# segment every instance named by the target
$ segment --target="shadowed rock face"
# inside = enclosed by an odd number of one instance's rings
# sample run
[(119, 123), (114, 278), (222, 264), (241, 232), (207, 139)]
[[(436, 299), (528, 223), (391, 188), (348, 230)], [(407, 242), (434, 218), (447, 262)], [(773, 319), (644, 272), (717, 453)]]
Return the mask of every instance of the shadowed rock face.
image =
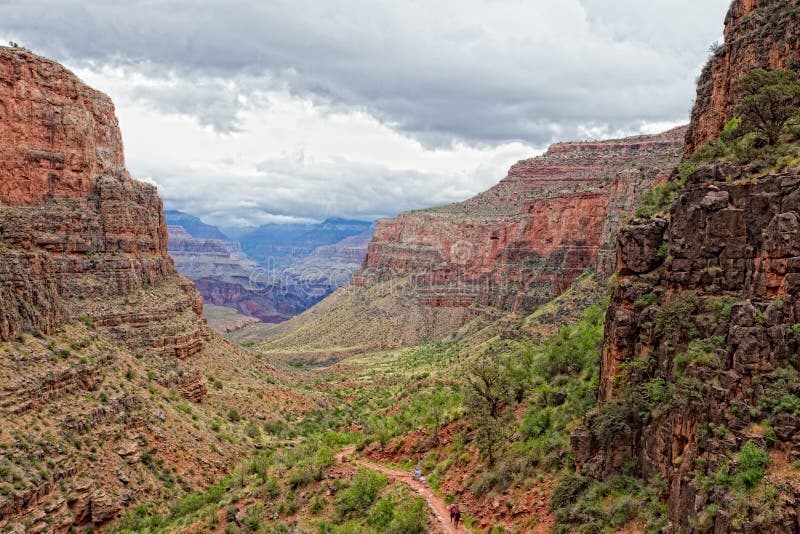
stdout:
[(429, 306), (469, 306), (476, 302), (509, 310), (530, 310), (564, 292), (584, 269), (592, 265), (609, 275), (613, 267), (611, 250), (621, 214), (633, 208), (643, 192), (650, 188), (660, 173), (671, 170), (681, 152), (684, 129), (677, 129), (661, 135), (591, 143), (563, 143), (552, 146), (544, 156), (516, 163), (500, 183), (486, 192), (459, 204), (403, 214), (395, 219), (380, 221), (358, 280), (362, 284), (409, 275), (414, 277), (418, 300)]
[(724, 43), (713, 55), (704, 69), (698, 82), (697, 96), (692, 114), (691, 125), (687, 134), (685, 152), (687, 156), (718, 135), (727, 121), (733, 117), (736, 85), (747, 72), (755, 68), (784, 69), (800, 57), (800, 35), (797, 30), (800, 13), (800, 0), (735, 0), (732, 5), (725, 20)]
[[(632, 455), (638, 459), (643, 475), (659, 474), (670, 482), (669, 513), (677, 532), (690, 531), (690, 524), (712, 501), (722, 505), (714, 524), (714, 532), (748, 532), (764, 529), (777, 532), (795, 532), (798, 519), (795, 508), (777, 507), (770, 519), (762, 517), (757, 506), (743, 510), (745, 521), (736, 526), (733, 494), (702, 492), (694, 470), (700, 460), (712, 474), (749, 439), (766, 449), (765, 435), (756, 429), (767, 424), (776, 430), (776, 450), (792, 459), (800, 458), (800, 423), (796, 416), (769, 405), (782, 391), (781, 369), (792, 368), (800, 348), (791, 328), (800, 321), (800, 188), (800, 174), (770, 175), (744, 183), (730, 183), (741, 171), (731, 167), (705, 167), (695, 173), (673, 206), (669, 220), (636, 221), (619, 233), (619, 282), (608, 312), (601, 366), (600, 401), (605, 404), (621, 402), (632, 410), (625, 431), (608, 437), (596, 432), (593, 415), (571, 438), (579, 471), (602, 476), (619, 471)], [(658, 407), (658, 415), (639, 420), (634, 398), (625, 393), (661, 377), (671, 386), (672, 400)], [(800, 499), (800, 486), (773, 480), (790, 499)], [(626, 372), (626, 364), (635, 360), (643, 363)], [(725, 428), (724, 435), (707, 431), (711, 428)], [(657, 252), (666, 243), (668, 256)]]
[[(598, 413), (590, 414), (571, 437), (578, 472), (600, 477), (620, 472), (633, 456), (643, 476), (658, 474), (669, 483), (668, 501), (672, 532), (695, 532), (701, 517), (709, 532), (798, 532), (800, 488), (796, 471), (786, 465), (800, 458), (800, 421), (795, 410), (782, 403), (798, 394), (797, 366), (800, 338), (796, 333), (800, 317), (800, 175), (797, 171), (753, 177), (750, 169), (719, 162), (696, 170), (678, 193), (668, 218), (635, 221), (621, 231), (617, 243), (619, 278), (607, 315), (602, 358)], [(698, 98), (687, 137), (687, 155), (717, 135), (732, 113), (735, 83), (753, 67), (785, 67), (800, 49), (800, 5), (797, 1), (736, 0), (726, 18), (726, 43), (714, 56), (699, 82)], [(771, 452), (773, 466), (762, 483), (779, 495), (768, 505), (736, 496), (736, 489), (719, 481), (722, 472), (737, 476), (737, 451), (749, 441)], [(646, 388), (660, 387), (670, 395), (653, 406), (642, 408)], [(619, 430), (610, 435), (604, 431), (610, 418)], [(704, 514), (711, 504), (720, 508), (715, 515)]]
[[(7, 340), (24, 331), (39, 331), (50, 334), (59, 323), (87, 314), (97, 326), (105, 326), (127, 344), (144, 346), (184, 359), (202, 348), (202, 323), (197, 320), (203, 304), (192, 284), (178, 275), (167, 252), (167, 232), (160, 200), (154, 187), (133, 180), (125, 169), (121, 138), (112, 102), (104, 95), (89, 88), (63, 67), (23, 50), (2, 48), (0, 52), (0, 215), (3, 260), (0, 266), (0, 340)], [(149, 306), (133, 306), (118, 302), (146, 288), (162, 285), (169, 289)]]

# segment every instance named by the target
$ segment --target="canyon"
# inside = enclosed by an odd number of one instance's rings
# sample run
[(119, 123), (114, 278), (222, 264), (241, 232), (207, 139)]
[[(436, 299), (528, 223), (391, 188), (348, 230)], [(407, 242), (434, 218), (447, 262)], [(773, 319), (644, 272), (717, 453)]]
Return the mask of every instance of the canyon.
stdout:
[(363, 269), (356, 273), (352, 282), (312, 309), (284, 324), (248, 339), (269, 339), (263, 350), (285, 355), (315, 352), (323, 355), (345, 354), (379, 348), (413, 345), (447, 338), (471, 320), (491, 320), (509, 312), (526, 314), (564, 292), (589, 267), (607, 278), (614, 270), (614, 242), (617, 230), (654, 184), (664, 181), (680, 159), (686, 128), (680, 127), (661, 134), (606, 141), (553, 144), (543, 156), (517, 162), (496, 186), (466, 201), (441, 207), (404, 213), (395, 218), (380, 220), (367, 250)]
[[(259, 260), (252, 259), (245, 252), (242, 244), (227, 237), (215, 227), (203, 223), (199, 219), (177, 211), (166, 212), (169, 228), (168, 250), (179, 272), (193, 281), (206, 303), (235, 310), (242, 317), (232, 323), (228, 313), (224, 325), (216, 320), (218, 314), (205, 314), (211, 326), (221, 331), (233, 332), (261, 321), (265, 323), (280, 323), (306, 310), (346, 283), (361, 266), (372, 231), (371, 224), (354, 221), (327, 221), (314, 225), (270, 225), (259, 229), (241, 239), (250, 251), (258, 254)], [(265, 239), (265, 243), (260, 242), (258, 235)], [(268, 240), (263, 235), (272, 232)], [(269, 252), (276, 255), (266, 257)]]

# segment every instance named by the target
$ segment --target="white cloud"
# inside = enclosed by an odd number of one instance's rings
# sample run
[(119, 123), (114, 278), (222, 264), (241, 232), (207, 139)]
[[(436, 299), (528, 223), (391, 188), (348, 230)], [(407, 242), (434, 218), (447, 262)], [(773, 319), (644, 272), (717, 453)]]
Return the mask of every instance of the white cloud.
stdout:
[(710, 43), (719, 38), (728, 0), (522, 0), (364, 1), (360, 0), (180, 1), (159, 0), (100, 3), (87, 0), (28, 0), (23, 3), (0, 3), (0, 34), (66, 63), (94, 86), (110, 94), (118, 106), (130, 169), (157, 182), (168, 204), (225, 224), (296, 217), (317, 219), (329, 215), (371, 217), (467, 197), (495, 183), (516, 159), (532, 156), (552, 141), (614, 136), (658, 130), (688, 120), (697, 76)]

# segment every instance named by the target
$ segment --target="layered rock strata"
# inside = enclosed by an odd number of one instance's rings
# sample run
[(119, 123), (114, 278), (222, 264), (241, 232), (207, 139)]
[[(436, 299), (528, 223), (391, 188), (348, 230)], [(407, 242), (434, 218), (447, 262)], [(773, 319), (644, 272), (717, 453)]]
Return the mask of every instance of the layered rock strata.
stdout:
[[(167, 251), (167, 231), (160, 200), (153, 186), (134, 181), (125, 169), (121, 138), (113, 105), (108, 97), (83, 85), (76, 77), (57, 64), (21, 50), (4, 48), (0, 54), (0, 137), (3, 155), (0, 159), (0, 228), (3, 261), (0, 267), (0, 340), (8, 340), (27, 330), (49, 334), (62, 322), (84, 316), (101, 326), (108, 326), (125, 343), (145, 346), (186, 358), (202, 348), (202, 324), (195, 319), (202, 310), (202, 300), (189, 282), (179, 276)], [(105, 305), (121, 297), (137, 295), (163, 283), (177, 289), (154, 307)], [(172, 320), (185, 315), (185, 321)]]
[(394, 219), (380, 221), (367, 253), (365, 268), (357, 277), (360, 284), (406, 276), (412, 276), (417, 298), (425, 305), (434, 307), (469, 306), (476, 303), (508, 310), (530, 310), (564, 292), (584, 269), (593, 265), (608, 275), (613, 267), (613, 241), (622, 214), (632, 209), (661, 173), (671, 170), (680, 154), (684, 129), (679, 128), (660, 135), (590, 143), (564, 143), (553, 145), (543, 156), (516, 163), (504, 179), (493, 188), (465, 202), (443, 207), (403, 214)]
[(283, 408), (274, 369), (215, 336), (201, 319), (203, 301), (192, 283), (178, 274), (167, 251), (167, 228), (155, 187), (134, 181), (125, 170), (121, 138), (110, 99), (84, 85), (62, 66), (21, 49), (0, 48), (0, 352), (0, 525), (4, 532), (87, 532), (102, 529), (128, 506), (145, 501), (162, 504), (191, 489), (212, 483), (228, 472), (249, 448), (246, 440), (221, 444), (203, 421), (222, 420), (230, 408), (248, 419)]

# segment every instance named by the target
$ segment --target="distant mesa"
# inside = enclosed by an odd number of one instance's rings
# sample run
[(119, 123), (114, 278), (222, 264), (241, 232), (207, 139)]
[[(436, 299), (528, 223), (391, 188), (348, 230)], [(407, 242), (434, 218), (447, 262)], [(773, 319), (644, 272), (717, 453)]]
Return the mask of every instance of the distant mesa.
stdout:
[[(179, 271), (192, 280), (207, 303), (228, 308), (237, 314), (268, 323), (277, 323), (285, 321), (309, 308), (349, 281), (362, 264), (374, 227), (373, 223), (340, 219), (329, 219), (317, 224), (271, 224), (262, 226), (248, 233), (238, 241), (231, 240), (216, 227), (206, 224), (199, 218), (173, 209), (165, 213), (169, 228), (169, 250)], [(231, 321), (231, 315), (217, 310), (205, 314), (209, 324), (223, 333), (251, 325), (253, 321)]]

